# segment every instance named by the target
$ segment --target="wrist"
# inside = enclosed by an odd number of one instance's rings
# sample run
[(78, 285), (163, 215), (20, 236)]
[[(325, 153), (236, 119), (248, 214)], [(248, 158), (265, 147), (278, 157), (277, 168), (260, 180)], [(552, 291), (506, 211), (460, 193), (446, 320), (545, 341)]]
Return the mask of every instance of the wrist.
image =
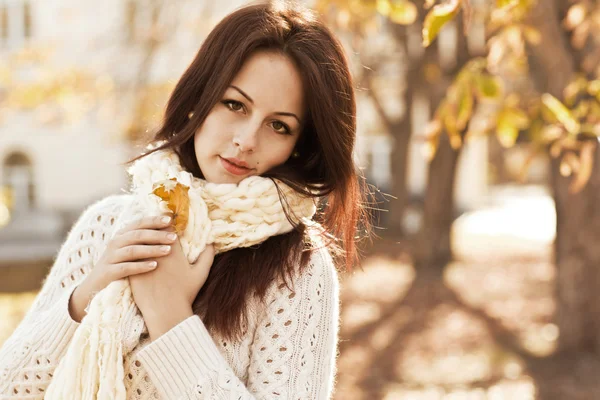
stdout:
[(80, 323), (87, 313), (87, 308), (95, 295), (98, 291), (90, 283), (87, 278), (78, 285), (73, 291), (69, 303), (69, 312), (73, 320)]
[(82, 294), (83, 291), (81, 285), (78, 285), (72, 292), (69, 301), (68, 310), (71, 317), (75, 322), (80, 323), (86, 314), (87, 301), (84, 299), (86, 298), (85, 294)]
[(151, 341), (153, 341), (167, 332), (189, 317), (194, 315), (192, 308), (188, 306), (184, 306), (180, 307), (174, 307), (167, 311), (159, 311), (154, 309), (150, 312), (146, 312), (143, 317), (146, 324)]

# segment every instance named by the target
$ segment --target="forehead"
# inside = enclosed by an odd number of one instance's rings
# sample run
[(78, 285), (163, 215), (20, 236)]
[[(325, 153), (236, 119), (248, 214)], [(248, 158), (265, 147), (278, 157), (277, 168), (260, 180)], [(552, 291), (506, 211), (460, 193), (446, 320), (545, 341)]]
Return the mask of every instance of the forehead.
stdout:
[(256, 107), (278, 108), (274, 111), (284, 111), (301, 113), (304, 101), (302, 79), (297, 68), (290, 58), (280, 53), (261, 51), (253, 54), (245, 61), (240, 70), (233, 80), (231, 84), (240, 88), (253, 99)]

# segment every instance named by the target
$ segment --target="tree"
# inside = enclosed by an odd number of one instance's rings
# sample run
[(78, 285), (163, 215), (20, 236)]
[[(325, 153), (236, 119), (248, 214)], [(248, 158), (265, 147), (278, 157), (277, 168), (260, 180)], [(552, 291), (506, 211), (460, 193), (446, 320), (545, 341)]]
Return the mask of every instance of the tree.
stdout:
[[(587, 0), (566, 1), (498, 0), (485, 8), (488, 31), (488, 51), (485, 58), (478, 62), (467, 51), (461, 38), (457, 47), (458, 71), (444, 71), (453, 83), (436, 87), (447, 94), (433, 93), (430, 98), (437, 107), (427, 131), (426, 143), (431, 159), (424, 209), (424, 223), (414, 253), (416, 267), (421, 274), (427, 269), (440, 272), (452, 257), (449, 246), (450, 228), (453, 217), (452, 190), (456, 166), (461, 146), (471, 135), (495, 133), (505, 147), (511, 147), (520, 136), (531, 143), (532, 151), (548, 153), (551, 159), (551, 185), (557, 212), (557, 236), (555, 244), (555, 260), (558, 273), (556, 291), (558, 307), (556, 319), (560, 331), (559, 351), (600, 351), (599, 303), (596, 298), (600, 284), (598, 265), (600, 254), (595, 243), (600, 236), (600, 216), (594, 207), (599, 201), (600, 175), (598, 164), (598, 138), (600, 131), (600, 6), (597, 1)], [(390, 10), (401, 6), (404, 13), (420, 15), (420, 10), (429, 10), (423, 20), (423, 44), (429, 48), (444, 25), (459, 16), (457, 22), (468, 30), (474, 6), (467, 0), (411, 2), (364, 1), (367, 5), (372, 3), (382, 15), (390, 17)], [(482, 124), (476, 124), (479, 113), (475, 103), (487, 103)], [(520, 90), (524, 82), (535, 82), (535, 89)]]
[[(10, 53), (0, 61), (0, 110), (5, 113), (28, 112), (43, 126), (59, 125), (85, 118), (113, 121), (112, 131), (116, 131), (119, 140), (130, 142), (143, 141), (161, 120), (163, 107), (175, 83), (170, 77), (152, 77), (161, 51), (181, 51), (181, 46), (172, 41), (178, 32), (185, 30), (194, 30), (201, 37), (206, 34), (207, 23), (214, 11), (212, 4), (191, 5), (198, 11), (198, 15), (181, 20), (181, 14), (190, 3), (186, 0), (171, 2), (152, 0), (142, 3), (136, 0), (123, 1), (124, 24), (112, 31), (108, 31), (91, 41), (89, 51), (111, 52), (115, 58), (128, 58), (128, 68), (114, 69), (97, 70), (93, 67), (79, 64), (70, 65), (54, 57), (54, 48), (40, 39)], [(21, 70), (29, 71), (27, 79), (23, 79), (18, 75)]]

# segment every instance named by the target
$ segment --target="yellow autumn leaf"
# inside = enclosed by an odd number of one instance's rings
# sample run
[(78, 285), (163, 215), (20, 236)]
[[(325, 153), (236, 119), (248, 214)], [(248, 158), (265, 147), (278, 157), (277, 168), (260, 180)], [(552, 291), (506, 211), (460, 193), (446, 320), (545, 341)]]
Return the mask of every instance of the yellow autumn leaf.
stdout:
[(496, 3), (497, 8), (510, 7), (517, 5), (519, 2), (519, 0), (497, 0)]
[(175, 231), (178, 235), (182, 235), (186, 228), (189, 217), (189, 206), (190, 204), (188, 192), (190, 188), (180, 183), (174, 178), (173, 179), (157, 182), (154, 186), (153, 193), (167, 203), (167, 207), (173, 214)]
[(450, 107), (445, 114), (443, 122), (444, 122), (444, 127), (448, 136), (450, 143), (451, 147), (455, 150), (459, 149), (463, 142), (459, 131), (457, 125), (457, 118)]
[(591, 108), (591, 104), (592, 104), (591, 100), (581, 100), (572, 110), (572, 114), (575, 119), (583, 119), (587, 116), (588, 116)]
[(580, 192), (585, 186), (590, 179), (593, 168), (597, 142), (596, 140), (591, 140), (585, 142), (582, 146), (579, 159), (579, 167), (577, 173), (574, 178), (569, 187), (569, 190), (572, 194)]
[(376, 12), (377, 12), (378, 2), (377, 0), (354, 0), (349, 2), (350, 9), (354, 14), (359, 15), (371, 15)]
[(586, 90), (586, 87), (588, 83), (587, 79), (583, 75), (579, 75), (574, 79), (567, 85), (563, 91), (564, 100), (566, 105), (570, 107), (574, 105), (577, 99), (581, 92)]
[(526, 114), (521, 110), (514, 108), (505, 108), (499, 113), (496, 130), (497, 137), (501, 145), (506, 148), (512, 147), (515, 143), (518, 137), (520, 130), (525, 128), (529, 125), (529, 120)]
[(430, 9), (436, 2), (436, 0), (425, 0), (424, 7), (424, 9)]
[(422, 149), (422, 153), (426, 160), (430, 162), (436, 154), (439, 143), (439, 139), (443, 128), (442, 123), (439, 118), (445, 110), (442, 108), (440, 113), (433, 119), (428, 122), (425, 128), (424, 135), (425, 139), (423, 148)]
[(568, 132), (572, 134), (577, 134), (580, 129), (580, 124), (574, 117), (571, 113), (569, 109), (553, 96), (545, 92), (542, 96), (542, 102), (551, 113), (556, 117), (558, 121), (562, 123)]
[(417, 18), (418, 14), (418, 10), (414, 4), (407, 0), (397, 3), (390, 3), (389, 15), (389, 19), (393, 22), (397, 24), (404, 25), (409, 25), (415, 22)]
[(537, 45), (541, 43), (541, 38), (542, 40), (541, 33), (536, 28), (529, 26), (524, 26), (522, 28), (523, 30), (523, 34), (525, 38), (529, 43), (533, 45)]
[(473, 92), (472, 94), (471, 85), (465, 84), (460, 93), (458, 108), (458, 112), (457, 119), (456, 123), (457, 129), (461, 131), (465, 129), (473, 113), (474, 105)]
[(594, 80), (589, 82), (587, 86), (588, 93), (593, 96), (596, 96), (597, 100), (600, 101), (600, 79), (596, 80)]
[(427, 162), (431, 162), (435, 156), (437, 149), (439, 145), (439, 137), (435, 137), (430, 139), (428, 138), (425, 142), (422, 148), (422, 154), (424, 158), (425, 158)]
[(428, 12), (425, 18), (422, 34), (423, 38), (423, 45), (426, 47), (430, 45), (437, 36), (444, 25), (453, 18), (458, 12), (461, 4), (461, 0), (449, 0), (447, 3), (436, 5)]
[(377, 0), (376, 7), (378, 12), (382, 15), (387, 17), (389, 15), (391, 8), (391, 1), (389, 0)]
[(502, 93), (502, 86), (500, 78), (485, 74), (480, 74), (476, 76), (476, 87), (479, 94), (481, 98), (490, 99), (497, 99), (501, 97)]
[(567, 177), (572, 175), (572, 173), (577, 173), (580, 168), (580, 162), (579, 158), (573, 151), (568, 151), (563, 155), (560, 166), (560, 171), (561, 175)]

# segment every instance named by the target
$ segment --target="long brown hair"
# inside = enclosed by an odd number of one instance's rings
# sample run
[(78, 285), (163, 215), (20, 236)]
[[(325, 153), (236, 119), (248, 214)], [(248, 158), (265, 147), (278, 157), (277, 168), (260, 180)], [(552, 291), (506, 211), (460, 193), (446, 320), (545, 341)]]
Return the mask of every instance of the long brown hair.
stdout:
[[(327, 243), (348, 270), (358, 258), (355, 243), (357, 227), (363, 216), (365, 193), (352, 157), (356, 131), (356, 107), (352, 80), (342, 46), (326, 26), (308, 10), (289, 3), (276, 2), (243, 7), (225, 17), (209, 34), (192, 62), (178, 82), (168, 102), (162, 126), (154, 136), (154, 141), (167, 141), (154, 150), (171, 149), (178, 154), (183, 167), (197, 177), (203, 178), (194, 150), (194, 135), (249, 56), (257, 51), (273, 51), (282, 53), (293, 61), (302, 77), (306, 110), (305, 122), (296, 149), (300, 155), (269, 171), (264, 176), (284, 182), (299, 192), (323, 200), (316, 218), (334, 240)], [(306, 248), (305, 227), (301, 224), (289, 233), (272, 237), (258, 246), (235, 249), (216, 256), (206, 282), (195, 299), (193, 307), (195, 313), (204, 312), (203, 322), (227, 338), (239, 337), (247, 320), (246, 305), (252, 293), (263, 299), (270, 285), (280, 277), (287, 283), (294, 272), (308, 265), (310, 253)], [(369, 228), (366, 221), (360, 227)]]

